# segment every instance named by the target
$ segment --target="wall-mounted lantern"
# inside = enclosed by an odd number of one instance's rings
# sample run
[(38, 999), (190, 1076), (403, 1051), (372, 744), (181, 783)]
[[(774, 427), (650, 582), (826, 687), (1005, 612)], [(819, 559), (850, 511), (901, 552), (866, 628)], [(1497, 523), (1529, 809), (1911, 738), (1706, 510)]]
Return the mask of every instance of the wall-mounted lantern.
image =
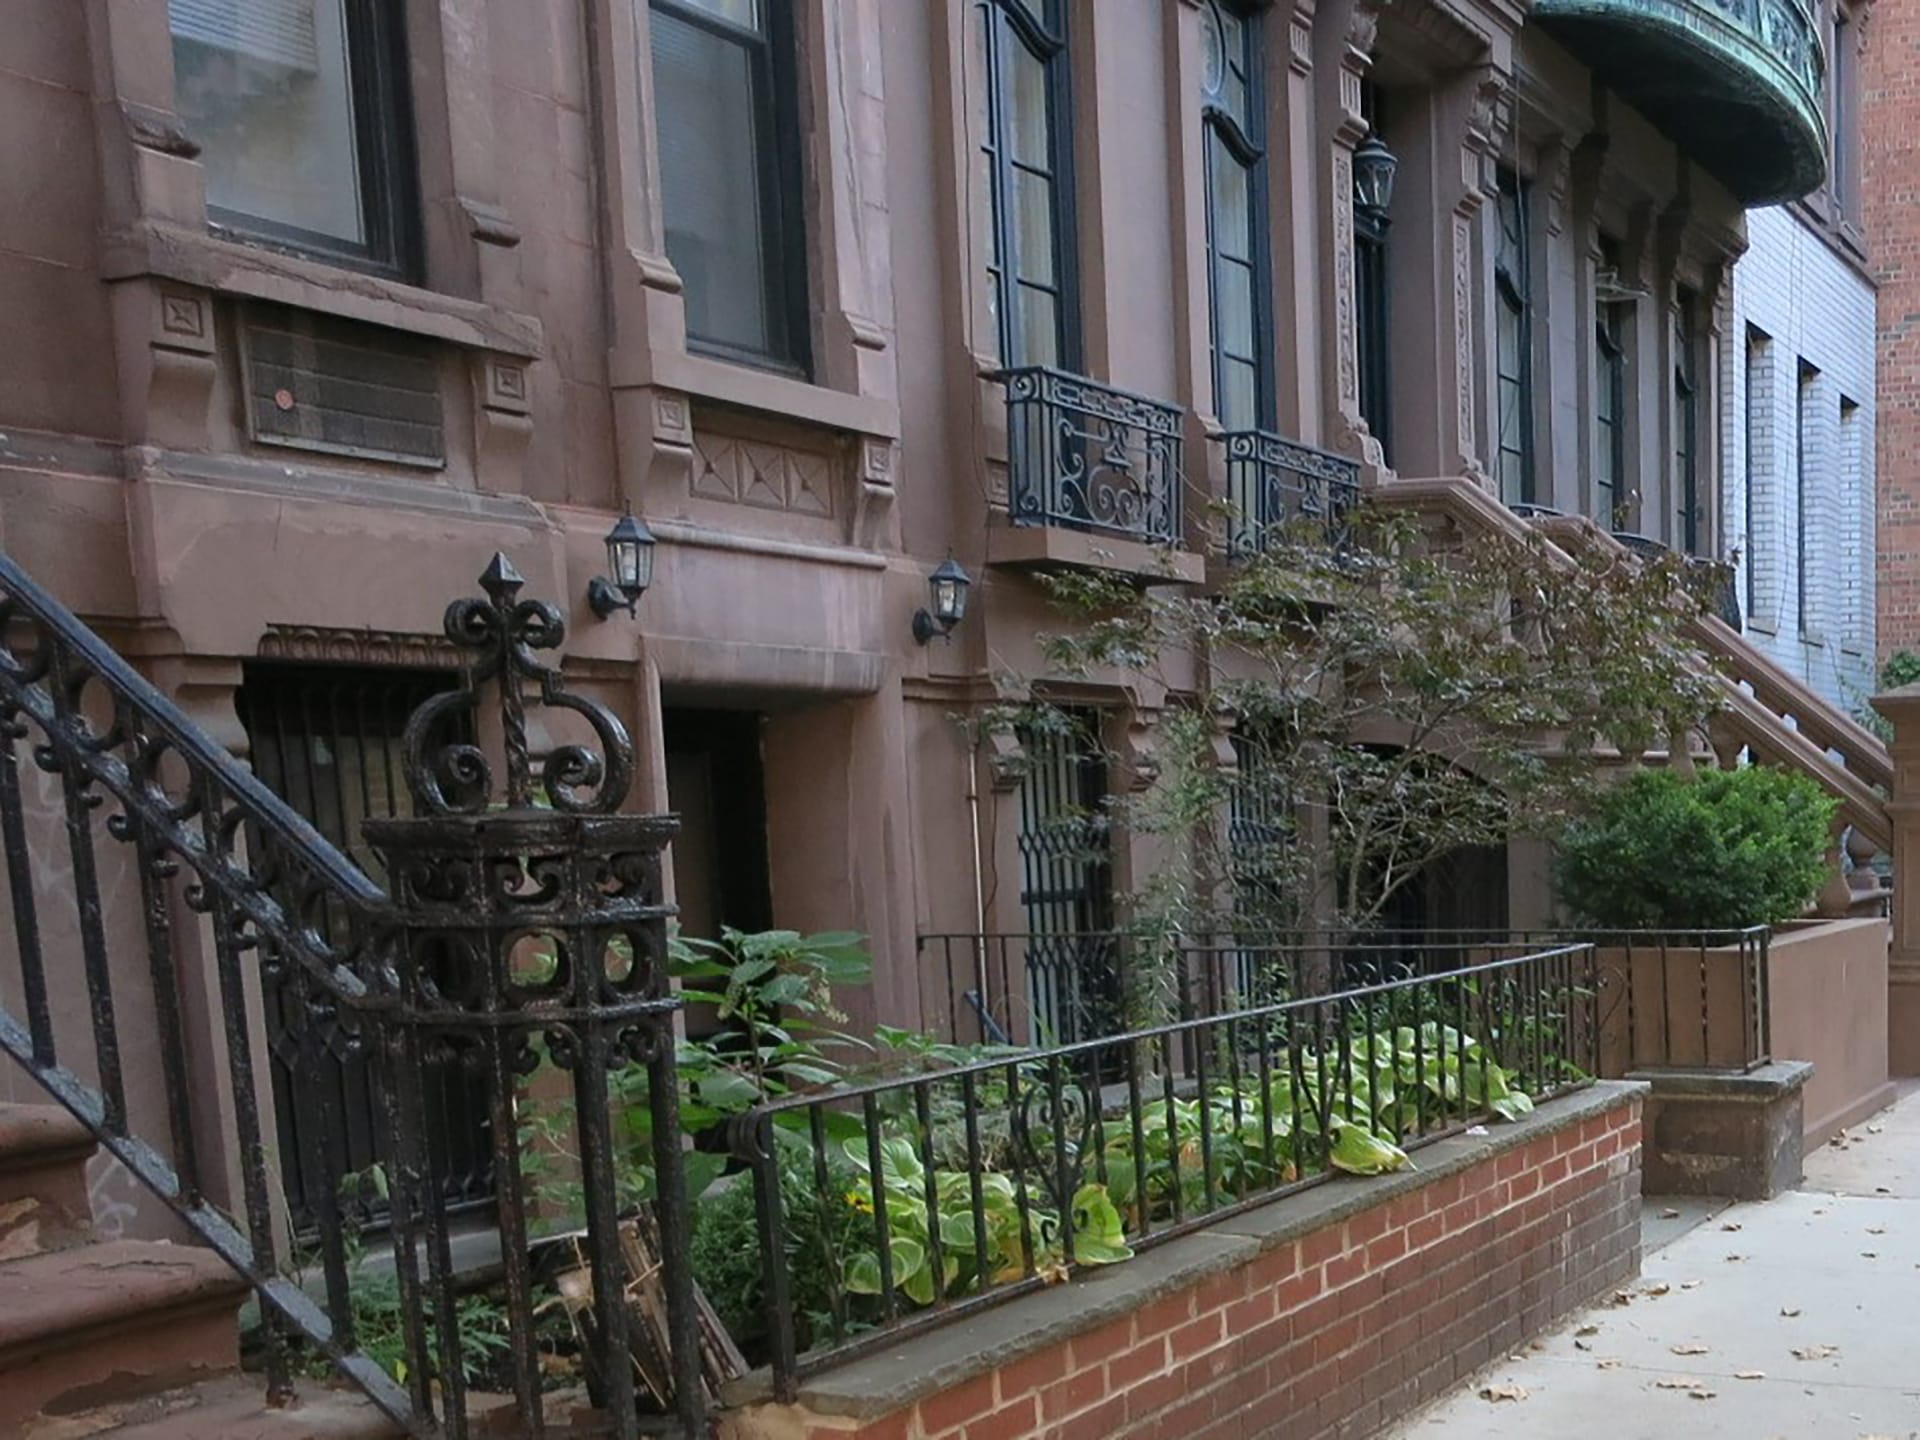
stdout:
[(596, 576), (590, 581), (587, 594), (588, 603), (594, 614), (604, 620), (623, 608), (631, 617), (641, 596), (651, 584), (656, 540), (643, 522), (629, 512), (622, 516), (605, 538), (610, 576)]
[(928, 577), (931, 605), (917, 611), (913, 620), (913, 636), (924, 646), (937, 636), (947, 638), (965, 615), (971, 578), (950, 554)]

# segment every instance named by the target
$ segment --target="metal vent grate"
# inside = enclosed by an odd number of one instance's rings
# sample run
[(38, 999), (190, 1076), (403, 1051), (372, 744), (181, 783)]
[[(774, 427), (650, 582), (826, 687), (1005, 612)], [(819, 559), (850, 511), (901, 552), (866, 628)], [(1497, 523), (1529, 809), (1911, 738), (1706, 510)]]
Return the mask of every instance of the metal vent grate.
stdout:
[(443, 413), (435, 351), (429, 344), (376, 327), (290, 310), (262, 307), (248, 310), (243, 323), (243, 363), (250, 435), (258, 442), (439, 469), (445, 462)]

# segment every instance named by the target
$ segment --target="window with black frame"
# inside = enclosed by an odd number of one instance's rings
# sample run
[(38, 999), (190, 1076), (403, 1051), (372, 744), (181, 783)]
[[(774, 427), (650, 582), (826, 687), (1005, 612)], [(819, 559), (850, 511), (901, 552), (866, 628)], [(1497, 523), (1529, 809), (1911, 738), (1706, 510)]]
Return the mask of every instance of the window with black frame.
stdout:
[(1272, 351), (1266, 210), (1264, 122), (1260, 61), (1261, 31), (1258, 14), (1224, 0), (1207, 0), (1202, 9), (1202, 110), (1204, 126), (1208, 274), (1215, 411), (1225, 430), (1271, 429), (1274, 423), (1270, 355)]
[(986, 111), (982, 154), (989, 200), (988, 294), (999, 358), (1007, 368), (1036, 365), (1076, 371), (1079, 363), (1074, 247), (1069, 74), (1064, 0), (976, 0), (982, 23)]
[(1610, 531), (1625, 528), (1626, 455), (1628, 340), (1633, 313), (1631, 302), (1608, 296), (1619, 288), (1619, 258), (1616, 244), (1602, 237), (1596, 278), (1595, 333), (1595, 441), (1593, 518)]
[(1508, 504), (1532, 503), (1534, 497), (1534, 444), (1532, 414), (1532, 315), (1530, 295), (1531, 266), (1529, 220), (1531, 184), (1514, 170), (1503, 167), (1498, 174), (1494, 276), (1496, 296), (1496, 429), (1495, 472), (1501, 498)]
[(791, 0), (650, 0), (650, 24), (656, 131), (667, 255), (682, 280), (689, 349), (764, 367), (805, 375), (810, 359), (797, 76)]
[(1676, 291), (1673, 319), (1673, 424), (1675, 481), (1678, 503), (1678, 537), (1680, 548), (1687, 554), (1699, 554), (1703, 511), (1699, 471), (1699, 405), (1697, 369), (1700, 340), (1697, 326), (1698, 294), (1687, 286), (1679, 286)]
[[(1391, 465), (1391, 320), (1388, 241), (1390, 221), (1384, 208), (1355, 202), (1355, 312), (1360, 413), (1372, 435), (1379, 441), (1385, 462)], [(1362, 113), (1372, 137), (1382, 136), (1386, 125), (1386, 97), (1373, 82), (1362, 83)]]
[(215, 228), (290, 251), (405, 279), (418, 278), (418, 201), (402, 7), (384, 0), (168, 0), (176, 111), (201, 148), (210, 222)]

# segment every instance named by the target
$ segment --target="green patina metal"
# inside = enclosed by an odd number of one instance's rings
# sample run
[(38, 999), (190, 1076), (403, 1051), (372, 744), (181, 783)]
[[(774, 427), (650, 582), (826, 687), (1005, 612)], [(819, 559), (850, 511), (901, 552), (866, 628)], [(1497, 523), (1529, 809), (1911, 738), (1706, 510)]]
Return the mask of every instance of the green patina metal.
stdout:
[(1800, 0), (1536, 0), (1532, 16), (1747, 204), (1765, 204), (1803, 196), (1823, 183), (1828, 149), (1824, 99), (1825, 59), (1814, 17)]

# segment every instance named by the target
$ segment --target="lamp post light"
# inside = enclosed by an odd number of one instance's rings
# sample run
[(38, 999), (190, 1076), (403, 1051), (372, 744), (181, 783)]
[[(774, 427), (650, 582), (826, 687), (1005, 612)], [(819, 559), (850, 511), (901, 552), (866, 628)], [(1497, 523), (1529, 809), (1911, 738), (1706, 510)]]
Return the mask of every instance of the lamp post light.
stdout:
[(642, 521), (629, 512), (622, 516), (605, 538), (610, 576), (595, 576), (589, 583), (587, 597), (589, 606), (597, 617), (604, 620), (623, 608), (632, 617), (639, 599), (652, 582), (655, 545), (655, 538)]
[(913, 636), (920, 644), (925, 645), (937, 636), (947, 638), (965, 615), (971, 578), (950, 554), (928, 577), (931, 605), (916, 612), (913, 621)]

